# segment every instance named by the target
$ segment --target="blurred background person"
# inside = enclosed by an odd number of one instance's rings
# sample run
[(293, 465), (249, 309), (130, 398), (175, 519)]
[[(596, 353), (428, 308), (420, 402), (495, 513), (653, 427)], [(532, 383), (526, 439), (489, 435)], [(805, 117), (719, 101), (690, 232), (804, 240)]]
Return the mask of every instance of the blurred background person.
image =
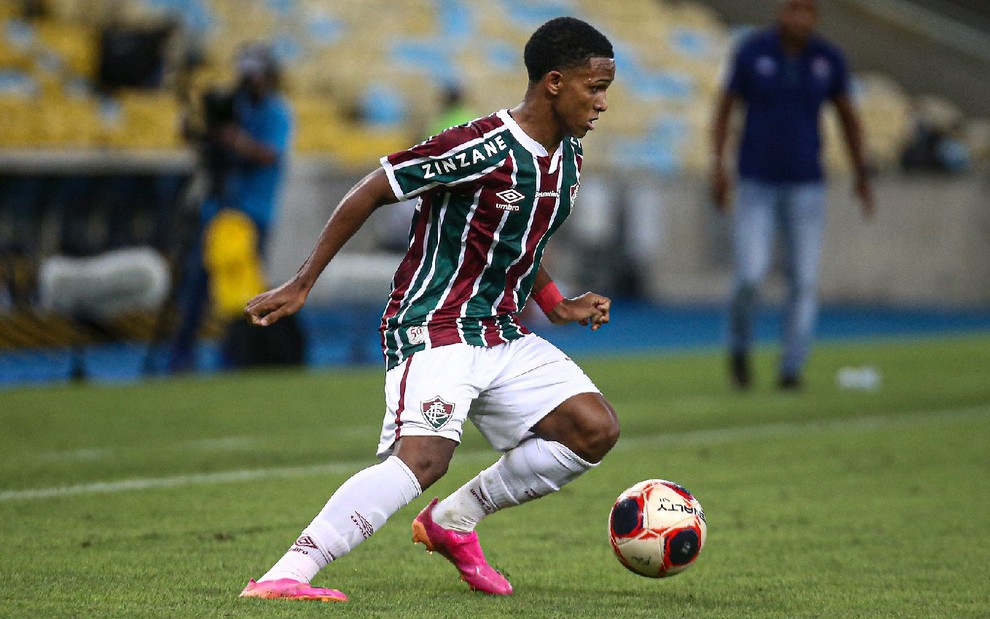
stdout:
[(436, 135), (448, 128), (469, 122), (478, 116), (465, 100), (463, 89), (456, 83), (450, 82), (445, 84), (441, 94), (441, 107), (429, 127), (427, 132), (429, 136)]
[[(236, 60), (237, 82), (232, 91), (210, 90), (203, 95), (203, 127), (187, 127), (187, 133), (198, 145), (207, 182), (206, 194), (200, 206), (198, 231), (189, 249), (178, 294), (180, 323), (174, 340), (168, 367), (173, 372), (195, 369), (195, 341), (211, 294), (209, 256), (204, 258), (204, 234), (242, 234), (246, 227), (225, 216), (220, 222), (214, 220), (227, 209), (243, 214), (250, 225), (246, 235), (253, 239), (254, 252), (243, 257), (249, 267), (238, 271), (248, 274), (249, 279), (257, 279), (257, 268), (251, 268), (250, 263), (263, 262), (269, 234), (276, 214), (279, 191), (285, 175), (293, 127), (293, 120), (290, 107), (279, 91), (279, 67), (271, 48), (265, 44), (255, 43), (244, 46)], [(228, 338), (225, 349), (244, 349)], [(235, 365), (245, 364), (241, 358), (227, 360)], [(210, 247), (223, 247), (223, 243), (213, 242)], [(223, 286), (226, 290), (239, 288), (235, 286)]]
[(872, 217), (874, 206), (860, 123), (851, 100), (846, 59), (840, 49), (815, 33), (820, 13), (816, 0), (788, 0), (778, 3), (776, 24), (745, 37), (735, 52), (726, 82), (717, 96), (713, 133), (712, 196), (718, 210), (729, 211), (731, 182), (725, 156), (732, 110), (737, 103), (745, 106), (745, 118), (737, 160), (739, 178), (731, 214), (734, 270), (729, 315), (730, 378), (737, 388), (748, 388), (752, 379), (750, 352), (753, 338), (752, 329), (759, 290), (772, 264), (775, 234), (779, 231), (783, 244), (783, 268), (787, 289), (782, 329), (782, 352), (779, 364), (778, 386), (784, 389), (801, 388), (803, 370), (814, 333), (817, 311), (817, 286), (825, 215), (825, 190), (821, 160), (820, 118), (823, 103), (830, 101), (836, 106), (855, 176), (854, 189), (862, 204), (864, 217)]

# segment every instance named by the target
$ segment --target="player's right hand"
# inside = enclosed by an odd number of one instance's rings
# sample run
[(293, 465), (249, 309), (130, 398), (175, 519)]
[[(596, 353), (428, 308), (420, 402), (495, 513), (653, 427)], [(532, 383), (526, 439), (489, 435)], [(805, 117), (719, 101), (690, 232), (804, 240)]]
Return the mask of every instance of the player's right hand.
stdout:
[(284, 317), (296, 313), (304, 304), (307, 294), (297, 286), (290, 281), (276, 288), (260, 294), (249, 300), (243, 312), (250, 323), (257, 326), (269, 326)]

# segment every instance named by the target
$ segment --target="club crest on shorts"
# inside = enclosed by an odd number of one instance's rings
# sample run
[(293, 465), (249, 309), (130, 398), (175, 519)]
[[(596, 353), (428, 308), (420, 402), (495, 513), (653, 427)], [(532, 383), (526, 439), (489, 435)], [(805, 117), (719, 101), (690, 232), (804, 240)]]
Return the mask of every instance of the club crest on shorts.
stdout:
[(454, 404), (447, 402), (438, 396), (431, 400), (422, 402), (421, 407), (425, 419), (433, 428), (439, 430), (451, 419), (454, 408)]

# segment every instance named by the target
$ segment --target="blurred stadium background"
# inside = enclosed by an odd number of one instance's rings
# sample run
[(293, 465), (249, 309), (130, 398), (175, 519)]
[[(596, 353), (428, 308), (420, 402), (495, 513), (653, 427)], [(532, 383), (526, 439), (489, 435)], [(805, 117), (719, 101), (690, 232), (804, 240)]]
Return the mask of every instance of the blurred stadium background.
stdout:
[[(571, 13), (595, 23), (616, 43), (618, 76), (599, 130), (587, 138), (581, 205), (554, 245), (550, 268), (566, 288), (577, 293), (589, 287), (628, 300), (630, 331), (613, 339), (628, 344), (717, 344), (728, 281), (727, 225), (707, 203), (708, 130), (714, 94), (732, 42), (747, 28), (770, 21), (773, 1), (629, 0), (608, 3), (581, 0), (0, 0), (0, 385), (66, 380), (84, 357), (91, 377), (130, 378), (161, 368), (154, 354), (167, 334), (169, 306), (119, 313), (103, 321), (84, 320), (40, 303), (39, 271), (50, 258), (95, 256), (122, 248), (149, 248), (166, 259), (174, 277), (190, 208), (182, 199), (197, 160), (180, 135), (181, 118), (207, 88), (232, 83), (234, 53), (244, 42), (270, 41), (283, 65), (286, 93), (296, 116), (295, 146), (272, 247), (268, 276), (278, 282), (296, 270), (339, 197), (384, 154), (421, 140), (448, 84), (459, 84), (478, 115), (518, 103), (526, 85), (521, 50), (532, 29), (550, 17)], [(978, 1), (835, 0), (823, 4), (822, 32), (844, 47), (856, 75), (855, 91), (876, 173), (878, 219), (864, 226), (851, 194), (836, 119), (825, 122), (830, 200), (822, 273), (823, 331), (863, 336), (907, 329), (990, 329), (990, 175), (990, 8)], [(311, 364), (378, 362), (376, 320), (405, 232), (402, 206), (378, 213), (322, 278), (304, 317), (310, 332)], [(205, 327), (201, 368), (215, 367), (214, 341), (221, 328), (216, 320)], [(766, 297), (771, 307), (781, 292), (772, 280)], [(644, 337), (641, 320), (656, 323), (656, 333)], [(920, 160), (905, 156), (920, 149), (928, 155)]]

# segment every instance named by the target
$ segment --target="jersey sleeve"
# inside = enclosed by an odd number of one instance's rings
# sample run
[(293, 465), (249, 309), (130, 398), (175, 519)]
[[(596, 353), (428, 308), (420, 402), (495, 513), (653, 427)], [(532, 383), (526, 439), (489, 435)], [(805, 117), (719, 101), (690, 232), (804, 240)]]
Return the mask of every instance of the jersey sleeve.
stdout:
[(284, 102), (279, 101), (267, 110), (263, 121), (258, 129), (258, 134), (253, 136), (275, 152), (280, 159), (289, 150), (291, 142), (293, 121), (291, 109)]
[(398, 199), (408, 200), (437, 187), (453, 187), (464, 184), (481, 177), (502, 164), (509, 152), (509, 145), (504, 131), (491, 131), (485, 134), (474, 122), (450, 128), (407, 150), (397, 152), (381, 158), (381, 164)]
[(749, 76), (746, 68), (749, 55), (749, 46), (745, 39), (734, 51), (731, 58), (728, 69), (728, 74), (725, 81), (725, 90), (745, 97), (749, 89)]
[(831, 49), (831, 59), (834, 69), (832, 74), (832, 78), (828, 94), (828, 98), (833, 100), (840, 96), (849, 94), (850, 90), (850, 75), (847, 61), (843, 53), (838, 48), (833, 46)]

